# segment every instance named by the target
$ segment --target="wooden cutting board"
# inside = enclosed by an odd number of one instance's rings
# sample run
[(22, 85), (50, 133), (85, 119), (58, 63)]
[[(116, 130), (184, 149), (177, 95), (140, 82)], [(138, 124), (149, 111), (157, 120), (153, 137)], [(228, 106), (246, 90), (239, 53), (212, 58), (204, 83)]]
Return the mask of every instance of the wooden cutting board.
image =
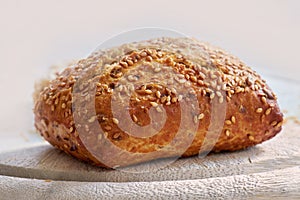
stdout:
[(252, 199), (300, 199), (300, 124), (288, 122), (281, 133), (273, 139), (255, 147), (232, 153), (211, 154), (203, 158), (196, 157), (181, 159), (162, 169), (156, 170), (155, 164), (146, 163), (135, 167), (138, 172), (146, 169), (152, 172), (134, 173), (122, 170), (108, 170), (83, 163), (48, 145), (44, 145), (0, 154), (0, 199), (51, 199), (55, 200), (62, 199), (130, 199), (134, 198), (143, 199), (156, 198), (169, 199), (185, 198), (206, 199), (221, 199), (225, 198), (242, 199), (248, 198)]

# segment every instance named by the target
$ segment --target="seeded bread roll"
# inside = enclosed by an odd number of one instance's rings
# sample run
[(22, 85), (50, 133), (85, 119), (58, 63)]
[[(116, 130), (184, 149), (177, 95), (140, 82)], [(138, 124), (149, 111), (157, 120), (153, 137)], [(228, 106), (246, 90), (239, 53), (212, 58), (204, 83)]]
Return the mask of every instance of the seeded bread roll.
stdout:
[(160, 158), (190, 156), (205, 152), (235, 151), (259, 144), (273, 137), (281, 131), (283, 116), (276, 101), (276, 96), (261, 77), (238, 59), (223, 50), (205, 43), (189, 38), (159, 38), (146, 41), (132, 43), (105, 50), (96, 51), (87, 58), (64, 70), (41, 91), (35, 102), (35, 126), (40, 133), (50, 144), (79, 159), (100, 166), (110, 168), (135, 164)]

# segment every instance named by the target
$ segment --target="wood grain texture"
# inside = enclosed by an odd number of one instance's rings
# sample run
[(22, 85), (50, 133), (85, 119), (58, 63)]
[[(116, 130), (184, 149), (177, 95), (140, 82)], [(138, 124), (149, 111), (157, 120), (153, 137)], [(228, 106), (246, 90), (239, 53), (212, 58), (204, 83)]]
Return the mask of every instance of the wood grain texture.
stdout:
[(102, 199), (233, 199), (288, 199), (299, 199), (300, 195), (299, 192), (300, 178), (293, 179), (290, 177), (300, 177), (300, 171), (299, 166), (269, 172), (257, 173), (250, 175), (242, 175), (223, 177), (195, 180), (169, 181), (157, 182), (131, 182), (125, 183), (103, 182), (73, 182), (59, 181), (47, 182), (42, 180), (30, 179), (16, 178), (4, 176), (0, 176), (0, 189), (3, 199), (26, 199), (38, 200), (42, 199), (53, 200)]
[[(128, 173), (117, 170), (108, 170), (86, 164), (75, 159), (47, 145), (0, 155), (0, 175), (0, 193), (4, 199), (92, 199), (96, 199), (100, 197), (104, 199), (143, 199), (156, 198), (160, 199), (189, 198), (204, 198), (223, 199), (227, 197), (238, 199), (252, 198), (257, 199), (267, 199), (271, 198), (280, 199), (287, 197), (291, 199), (300, 199), (300, 135), (300, 126), (289, 122), (284, 127), (283, 132), (273, 139), (259, 146), (243, 151), (229, 153), (211, 154), (203, 159), (196, 157), (180, 159), (163, 169), (154, 171), (150, 173)], [(148, 164), (136, 166), (135, 169), (144, 169), (148, 165), (148, 170), (155, 165)], [(46, 182), (49, 178), (52, 182)]]

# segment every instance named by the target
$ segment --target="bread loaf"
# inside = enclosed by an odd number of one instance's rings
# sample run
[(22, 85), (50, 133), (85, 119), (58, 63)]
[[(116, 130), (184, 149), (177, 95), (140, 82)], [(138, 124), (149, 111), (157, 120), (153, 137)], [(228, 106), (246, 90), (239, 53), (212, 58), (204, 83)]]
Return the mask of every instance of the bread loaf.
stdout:
[(41, 91), (35, 102), (35, 126), (40, 133), (50, 144), (79, 159), (103, 167), (112, 168), (140, 163), (161, 158), (193, 156), (205, 152), (236, 151), (261, 143), (273, 137), (280, 132), (283, 120), (283, 116), (278, 106), (275, 95), (261, 77), (237, 58), (223, 50), (208, 44), (189, 38), (158, 38), (150, 40), (132, 43), (109, 49), (96, 51), (87, 58), (81, 60), (74, 65), (65, 69)]

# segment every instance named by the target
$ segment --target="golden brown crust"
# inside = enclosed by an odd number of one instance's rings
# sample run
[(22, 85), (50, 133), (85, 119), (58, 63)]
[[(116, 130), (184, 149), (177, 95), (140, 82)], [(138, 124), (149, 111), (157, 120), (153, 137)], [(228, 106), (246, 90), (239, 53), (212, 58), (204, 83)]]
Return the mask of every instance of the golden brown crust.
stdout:
[[(275, 136), (281, 129), (283, 118), (278, 106), (275, 95), (257, 73), (253, 71), (238, 59), (218, 48), (187, 38), (162, 38), (124, 45), (120, 47), (94, 53), (86, 59), (80, 61), (73, 67), (67, 68), (41, 92), (35, 106), (35, 125), (41, 134), (49, 143), (82, 160), (106, 167), (124, 166), (164, 157), (197, 155), (200, 151), (209, 151), (212, 144), (214, 152), (225, 151), (233, 151), (246, 148), (263, 142)], [(159, 119), (165, 113), (166, 121), (154, 135), (149, 136), (146, 131), (140, 131), (138, 136), (122, 130), (122, 123), (129, 126), (133, 130), (135, 126), (142, 127), (151, 124), (149, 112), (154, 119)], [(189, 105), (193, 95), (196, 95), (199, 107), (184, 115), (181, 109), (185, 105)], [(221, 121), (220, 134), (216, 139), (216, 145), (208, 134), (209, 130), (214, 130), (214, 121)], [(167, 74), (166, 84), (159, 84), (159, 78), (165, 79)], [(193, 89), (187, 96), (183, 88)], [(129, 112), (131, 122), (126, 121), (126, 116)], [(182, 126), (185, 131), (181, 134), (177, 133)], [(115, 146), (127, 152), (117, 150), (110, 146)], [(197, 130), (195, 134), (192, 128), (196, 125)], [(204, 142), (205, 137), (210, 139), (208, 143)], [(149, 78), (148, 82), (144, 82), (143, 78)], [(128, 107), (124, 106), (128, 99)]]

